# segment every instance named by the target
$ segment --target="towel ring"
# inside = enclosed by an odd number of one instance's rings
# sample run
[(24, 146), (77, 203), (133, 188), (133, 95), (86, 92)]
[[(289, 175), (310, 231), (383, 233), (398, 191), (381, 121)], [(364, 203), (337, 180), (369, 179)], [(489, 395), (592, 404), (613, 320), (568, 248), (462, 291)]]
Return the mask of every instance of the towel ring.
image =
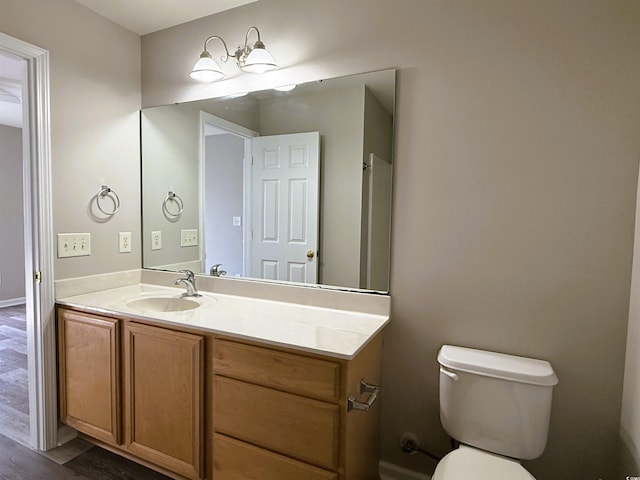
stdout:
[[(170, 190), (163, 202), (163, 211), (169, 216), (173, 217), (177, 217), (181, 215), (183, 211), (184, 207), (183, 201), (180, 196)], [(178, 207), (178, 212), (171, 212), (168, 207), (168, 202), (172, 201), (176, 203)]]
[[(101, 190), (96, 196), (96, 203), (99, 210), (104, 214), (108, 216), (112, 216), (117, 213), (120, 207), (120, 200), (116, 192), (106, 185), (102, 185)], [(114, 207), (112, 211), (107, 211), (103, 209), (99, 201), (106, 196), (111, 196), (111, 193), (113, 197), (112, 199), (114, 203)]]

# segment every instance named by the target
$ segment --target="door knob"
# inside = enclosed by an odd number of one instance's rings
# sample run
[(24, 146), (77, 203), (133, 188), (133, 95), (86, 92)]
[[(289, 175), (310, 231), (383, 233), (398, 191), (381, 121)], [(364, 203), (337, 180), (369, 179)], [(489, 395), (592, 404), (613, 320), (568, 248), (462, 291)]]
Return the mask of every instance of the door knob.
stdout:
[(307, 258), (309, 259), (313, 259), (315, 254), (313, 250), (308, 250), (306, 254)]

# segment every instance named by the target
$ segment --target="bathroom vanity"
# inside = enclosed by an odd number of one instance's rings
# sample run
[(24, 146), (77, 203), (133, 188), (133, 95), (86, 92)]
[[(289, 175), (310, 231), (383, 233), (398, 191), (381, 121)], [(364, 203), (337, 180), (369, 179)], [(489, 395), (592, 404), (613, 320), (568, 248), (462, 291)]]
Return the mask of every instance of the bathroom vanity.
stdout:
[(182, 290), (141, 284), (59, 299), (57, 310), (59, 355), (59, 393), (61, 421), (83, 433), (94, 442), (175, 478), (227, 480), (246, 479), (368, 480), (378, 478), (379, 406), (375, 401), (378, 392), (370, 385), (380, 385), (382, 332), (389, 315), (206, 292), (201, 298), (177, 300)]

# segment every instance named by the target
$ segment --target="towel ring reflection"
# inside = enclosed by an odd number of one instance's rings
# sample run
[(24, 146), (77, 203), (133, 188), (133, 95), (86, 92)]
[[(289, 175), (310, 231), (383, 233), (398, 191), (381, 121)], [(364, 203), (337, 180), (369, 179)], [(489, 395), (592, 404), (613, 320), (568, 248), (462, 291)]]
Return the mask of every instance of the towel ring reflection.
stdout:
[[(112, 216), (117, 213), (120, 207), (120, 200), (116, 192), (106, 185), (102, 185), (101, 190), (96, 196), (96, 203), (98, 208), (103, 214), (108, 216)], [(100, 202), (101, 199), (105, 199), (103, 198), (108, 196), (112, 199), (114, 206), (112, 210), (108, 211), (103, 208)]]
[[(183, 211), (184, 207), (183, 201), (180, 196), (170, 190), (163, 202), (163, 211), (169, 216), (173, 217), (177, 217), (181, 215)], [(171, 212), (168, 207), (168, 202), (174, 202), (178, 207), (178, 211)]]

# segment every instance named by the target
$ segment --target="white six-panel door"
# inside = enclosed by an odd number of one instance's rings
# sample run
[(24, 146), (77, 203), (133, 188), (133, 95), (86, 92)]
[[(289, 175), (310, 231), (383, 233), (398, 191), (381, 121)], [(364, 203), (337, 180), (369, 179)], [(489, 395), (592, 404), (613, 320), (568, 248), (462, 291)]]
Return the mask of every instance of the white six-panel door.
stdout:
[(252, 138), (253, 165), (252, 170), (252, 233), (250, 253), (250, 277), (308, 283), (318, 283), (318, 252), (319, 154), (319, 132), (303, 133)]

